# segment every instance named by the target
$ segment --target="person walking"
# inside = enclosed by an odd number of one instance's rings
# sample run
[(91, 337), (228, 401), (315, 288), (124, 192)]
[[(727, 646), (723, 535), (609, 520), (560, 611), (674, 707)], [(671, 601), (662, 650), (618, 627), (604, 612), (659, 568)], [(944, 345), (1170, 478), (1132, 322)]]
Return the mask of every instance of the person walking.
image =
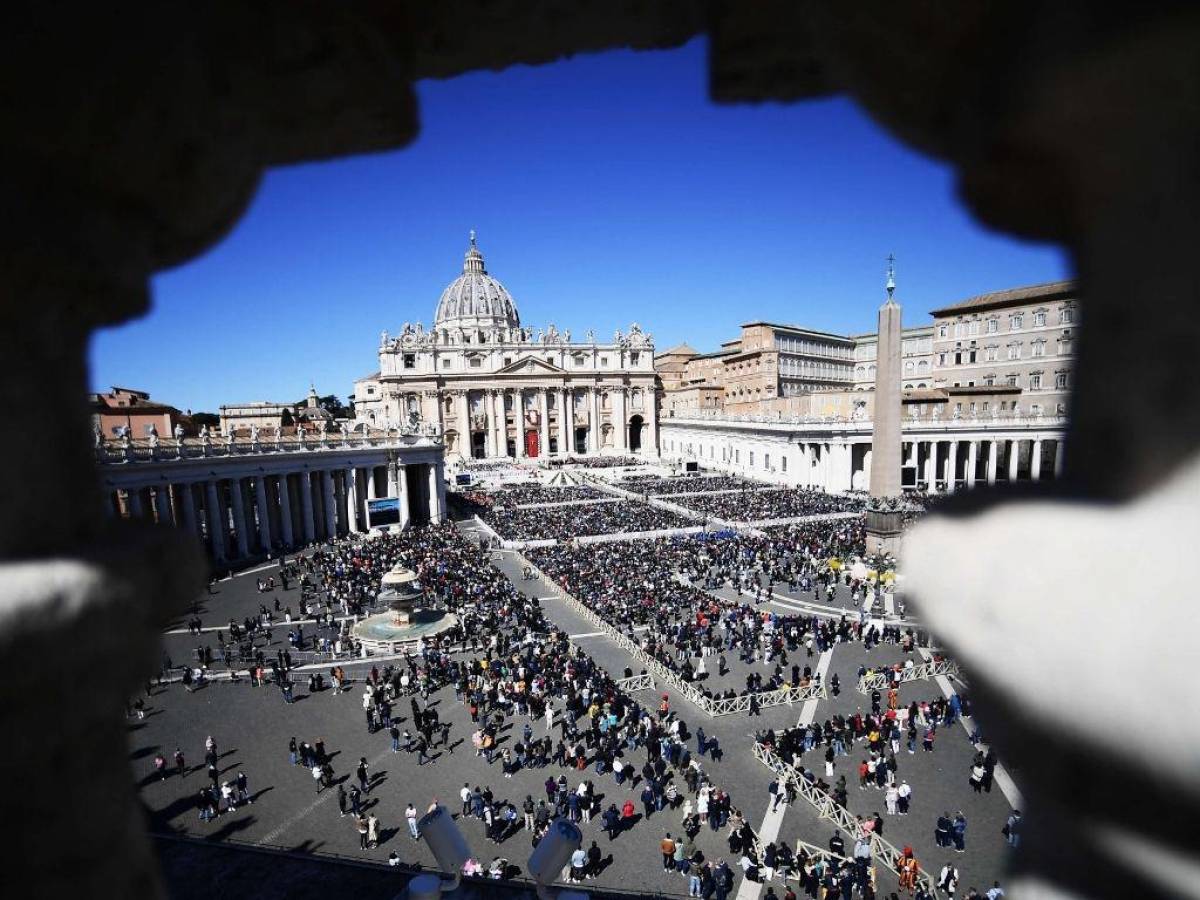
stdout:
[(1015, 808), (1008, 818), (1002, 831), (1010, 847), (1017, 848), (1020, 842), (1020, 825), (1022, 818), (1021, 811)]
[(419, 839), (419, 832), (417, 823), (418, 819), (415, 806), (410, 802), (406, 808), (405, 815), (411, 838), (414, 841)]
[(364, 851), (368, 849), (369, 825), (368, 818), (360, 813), (356, 820), (357, 827), (359, 835), (360, 849)]
[(952, 838), (956, 853), (965, 853), (965, 835), (967, 828), (967, 821), (962, 811), (959, 811), (954, 819), (952, 827)]
[(339, 810), (339, 816), (344, 817), (347, 812), (348, 798), (343, 785), (339, 784), (337, 790), (337, 803)]

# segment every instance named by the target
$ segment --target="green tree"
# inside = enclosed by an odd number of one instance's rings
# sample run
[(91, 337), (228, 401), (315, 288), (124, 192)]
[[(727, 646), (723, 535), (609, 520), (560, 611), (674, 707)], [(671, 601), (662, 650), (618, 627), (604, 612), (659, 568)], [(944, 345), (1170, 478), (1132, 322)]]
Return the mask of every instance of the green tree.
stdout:
[(286, 408), (284, 408), (281, 414), (281, 427), (289, 427), (294, 424), (294, 420), (291, 411)]
[(198, 412), (192, 414), (192, 421), (196, 428), (207, 425), (210, 429), (219, 426), (220, 420), (218, 415), (206, 412)]

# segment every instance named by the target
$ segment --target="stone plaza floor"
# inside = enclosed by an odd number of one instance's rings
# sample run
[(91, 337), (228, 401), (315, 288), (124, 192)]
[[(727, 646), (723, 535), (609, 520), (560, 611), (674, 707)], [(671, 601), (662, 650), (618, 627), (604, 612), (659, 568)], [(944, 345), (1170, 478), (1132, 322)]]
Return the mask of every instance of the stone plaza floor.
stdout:
[[(213, 682), (191, 694), (177, 684), (156, 688), (147, 700), (145, 719), (129, 719), (131, 762), (153, 830), (218, 841), (227, 838), (260, 846), (356, 856), (382, 863), (394, 849), (404, 861), (433, 867), (435, 858), (423, 842), (408, 837), (403, 810), (410, 801), (422, 812), (436, 799), (457, 813), (462, 784), (484, 787), (519, 806), (527, 794), (539, 800), (546, 776), (565, 773), (572, 789), (583, 779), (592, 779), (604, 808), (631, 795), (640, 812), (637, 788), (615, 786), (612, 776), (547, 767), (503, 778), (498, 757), (491, 767), (470, 746), (470, 716), (448, 687), (431, 696), (443, 721), (450, 720), (453, 754), (440, 747), (433, 763), (418, 767), (415, 754), (392, 752), (386, 731), (367, 734), (361, 702), (361, 681), (340, 697), (327, 690), (311, 695), (299, 684), (295, 704), (286, 704), (275, 687), (252, 687), (245, 680), (236, 684)], [(924, 868), (935, 877), (947, 860), (958, 866), (961, 896), (972, 886), (982, 891), (1003, 878), (1010, 850), (1000, 832), (1011, 806), (1000, 788), (976, 795), (967, 784), (973, 749), (963, 728), (959, 724), (940, 730), (934, 753), (898, 754), (899, 776), (914, 788), (910, 816), (885, 816), (885, 837), (897, 846), (912, 845)], [(763, 840), (804, 840), (825, 848), (835, 828), (800, 798), (777, 815), (768, 815), (770, 773), (751, 753), (755, 730), (795, 726), (804, 704), (766, 708), (760, 716), (732, 715), (711, 719), (667, 687), (634, 696), (651, 708), (664, 691), (693, 733), (698, 725), (719, 742), (722, 759), (702, 761), (716, 785), (726, 790)], [(657, 846), (665, 831), (679, 834), (680, 813), (664, 809), (609, 842), (598, 817), (582, 825), (585, 848), (595, 839), (605, 855), (605, 868), (590, 886), (686, 896), (687, 879), (663, 871)], [(294, 736), (298, 741), (324, 739), (338, 780), (349, 780), (360, 757), (365, 757), (374, 780), (366, 802), (380, 820), (379, 847), (361, 852), (352, 816), (339, 817), (334, 790), (317, 794), (310, 772), (288, 761), (288, 740)], [(540, 598), (547, 617), (613, 675), (640, 665), (542, 582), (522, 579), (523, 558), (513, 551), (495, 554), (495, 563), (522, 592)], [(203, 628), (227, 628), (229, 618), (257, 614), (261, 603), (273, 609), (275, 595), (296, 614), (299, 590), (257, 593), (254, 579), (279, 573), (273, 565), (222, 581), (197, 599)], [(841, 693), (815, 702), (814, 721), (870, 708), (870, 698), (856, 691), (857, 669), (903, 661), (905, 654), (893, 644), (866, 651), (860, 642), (830, 650), (827, 676), (839, 673)], [(199, 820), (195, 799), (204, 782), (204, 740), (209, 734), (218, 740), (222, 780), (246, 773), (254, 802), (207, 824)], [(459, 825), (483, 866), (501, 855), (524, 872), (532, 845), (521, 829), (496, 846), (486, 841), (482, 823), (470, 818)], [(837, 761), (837, 774), (846, 773), (851, 813), (885, 812), (882, 792), (858, 789), (856, 767), (863, 754), (860, 746)], [(932, 835), (938, 814), (962, 810), (968, 821), (966, 854), (936, 848)], [(213, 631), (193, 636), (183, 628), (191, 613), (181, 616), (164, 639), (165, 651), (181, 663), (197, 644), (216, 643)], [(704, 828), (695, 843), (709, 860), (738, 863), (729, 853), (726, 833)], [(189, 773), (160, 780), (153, 774), (153, 757), (160, 752), (170, 760), (177, 746), (188, 757)], [(907, 683), (901, 689), (902, 702), (934, 699), (942, 690), (932, 679)], [(782, 585), (784, 600), (764, 606), (782, 614), (806, 611), (812, 595), (790, 598)], [(827, 614), (856, 613), (843, 587), (833, 603), (816, 602)], [(738, 871), (738, 900), (762, 896), (762, 887), (742, 880)], [(744, 687), (744, 664), (728, 653), (733, 687)], [(275, 626), (269, 653), (286, 646), (287, 625)], [(823, 772), (823, 751), (813, 750), (803, 762)], [(361, 678), (372, 662), (344, 664), (351, 676)], [(822, 660), (799, 651), (788, 661), (817, 666)], [(895, 890), (895, 878), (880, 869), (880, 889)], [(407, 714), (408, 704), (401, 699), (396, 710)], [(540, 721), (533, 728), (538, 737), (546, 730)]]

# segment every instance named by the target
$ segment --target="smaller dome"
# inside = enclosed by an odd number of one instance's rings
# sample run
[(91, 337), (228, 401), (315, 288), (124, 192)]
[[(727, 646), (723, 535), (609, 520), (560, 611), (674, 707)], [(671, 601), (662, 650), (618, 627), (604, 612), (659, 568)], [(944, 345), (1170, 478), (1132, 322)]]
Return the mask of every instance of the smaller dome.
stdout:
[(470, 246), (465, 254), (462, 274), (449, 284), (442, 293), (434, 316), (434, 328), (453, 327), (498, 327), (502, 328), (519, 327), (520, 323), (518, 312), (511, 296), (501, 283), (487, 273), (483, 256), (477, 246), (473, 229), (470, 233)]

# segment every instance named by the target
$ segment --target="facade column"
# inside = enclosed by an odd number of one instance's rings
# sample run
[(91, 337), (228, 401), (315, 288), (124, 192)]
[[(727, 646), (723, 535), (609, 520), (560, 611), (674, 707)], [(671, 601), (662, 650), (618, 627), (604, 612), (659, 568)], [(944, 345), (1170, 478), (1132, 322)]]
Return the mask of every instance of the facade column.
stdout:
[(176, 498), (181, 507), (182, 523), (188, 532), (194, 535), (199, 535), (193, 490), (194, 486), (190, 482), (176, 486)]
[(439, 463), (430, 463), (428, 467), (429, 489), (429, 516), (431, 523), (439, 523), (445, 520), (445, 489), (443, 477), (443, 466)]
[(539, 418), (539, 457), (544, 458), (549, 455), (549, 441), (550, 435), (548, 394), (549, 388), (540, 388), (537, 395)]
[(289, 548), (295, 544), (294, 537), (292, 508), (290, 492), (290, 478), (288, 473), (278, 475), (278, 495), (280, 514), (280, 526), (281, 538), (285, 546)]
[(360, 533), (359, 514), (359, 472), (355, 467), (350, 467), (345, 470), (344, 476), (346, 513), (349, 533)]
[(259, 475), (255, 480), (255, 505), (257, 510), (259, 541), (265, 554), (270, 557), (273, 546), (270, 508), (266, 484), (267, 476)]
[(613, 392), (613, 404), (614, 450), (621, 454), (628, 449), (628, 433), (626, 403), (627, 389), (619, 385)]
[(398, 499), (399, 519), (399, 526), (403, 531), (411, 522), (411, 498), (408, 483), (406, 466), (397, 462), (393, 466), (389, 466), (389, 480), (395, 489), (389, 493)]
[(312, 543), (315, 539), (315, 526), (313, 506), (311, 471), (305, 470), (299, 474), (298, 486), (300, 494), (302, 535), (306, 544)]
[(336, 507), (335, 493), (333, 481), (333, 471), (324, 468), (321, 472), (323, 506), (325, 525), (325, 539), (328, 540), (336, 536), (337, 532)]
[(572, 445), (574, 434), (573, 414), (574, 416), (572, 393), (565, 388), (559, 388), (559, 457), (569, 456), (573, 449)]
[(1061, 479), (1064, 462), (1064, 442), (1061, 436), (1055, 441), (1054, 464), (1053, 468), (1055, 480)]
[(1031, 471), (1031, 480), (1036, 482), (1040, 480), (1042, 449), (1042, 441), (1039, 437), (1032, 442)]
[(507, 439), (507, 415), (505, 407), (506, 390), (500, 389), (494, 392), (493, 403), (496, 412), (495, 419), (495, 433), (496, 457), (508, 458)]
[(600, 412), (600, 394), (598, 385), (594, 385), (590, 391), (590, 413), (589, 444), (593, 453), (598, 454), (602, 447)]
[(371, 500), (376, 499), (376, 467), (372, 466), (366, 469), (366, 499)]
[(1018, 478), (1019, 458), (1021, 441), (1013, 439), (1009, 443), (1008, 474), (1008, 482), (1016, 482)]
[(947, 459), (946, 488), (947, 493), (951, 494), (955, 492), (956, 485), (957, 455), (958, 442), (952, 439), (949, 444), (949, 454)]
[(998, 443), (996, 439), (989, 439), (988, 444), (988, 454), (986, 474), (987, 484), (994, 485), (996, 481), (998, 449)]
[(968, 444), (968, 453), (966, 470), (965, 475), (967, 488), (973, 488), (975, 484), (976, 479), (978, 444), (976, 440), (972, 439)]
[(928, 454), (926, 460), (926, 470), (927, 492), (934, 495), (938, 492), (936, 484), (937, 474), (938, 441), (928, 441)]
[(207, 521), (209, 542), (214, 560), (218, 562), (224, 562), (226, 558), (226, 540), (224, 522), (219, 502), (216, 481), (209, 480), (205, 482), (205, 509)]
[(516, 389), (513, 393), (514, 421), (516, 434), (515, 441), (515, 451), (517, 460), (526, 458), (524, 410), (524, 393), (522, 389)]
[(657, 419), (658, 412), (656, 390), (652, 387), (643, 388), (643, 405), (644, 421), (642, 446), (644, 451), (648, 442), (653, 456), (658, 456), (659, 452), (658, 442)]
[(160, 483), (155, 489), (155, 507), (157, 523), (160, 525), (173, 525), (170, 500), (170, 489), (169, 485)]
[(245, 506), (242, 490), (242, 478), (233, 478), (228, 481), (233, 515), (233, 521), (236, 527), (235, 539), (239, 558), (243, 559), (249, 556), (249, 544), (247, 537)]
[(502, 455), (497, 451), (496, 444), (497, 440), (495, 420), (495, 409), (494, 390), (488, 389), (483, 392), (483, 404), (485, 419), (485, 456), (490, 458)]
[(469, 399), (467, 390), (463, 390), (457, 393), (456, 399), (458, 407), (459, 449), (460, 455), (464, 460), (471, 458), (471, 430), (469, 410)]
[(811, 480), (811, 465), (808, 444), (805, 442), (801, 442), (796, 445), (798, 457), (797, 469), (798, 481), (798, 487), (809, 487)]

